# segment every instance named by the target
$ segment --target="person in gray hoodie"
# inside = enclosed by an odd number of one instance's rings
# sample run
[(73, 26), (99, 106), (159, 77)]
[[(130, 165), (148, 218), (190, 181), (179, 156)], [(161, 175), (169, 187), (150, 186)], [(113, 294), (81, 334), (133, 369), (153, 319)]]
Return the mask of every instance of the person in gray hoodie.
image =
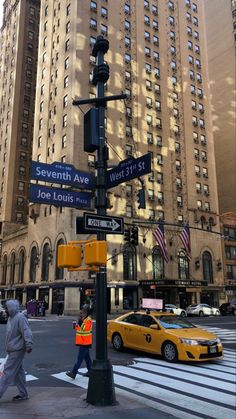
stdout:
[(7, 324), (6, 335), (6, 350), (8, 357), (3, 371), (0, 375), (0, 398), (2, 397), (10, 384), (14, 383), (17, 387), (20, 393), (12, 399), (15, 401), (26, 400), (29, 398), (26, 386), (25, 372), (23, 366), (23, 360), (26, 352), (29, 353), (32, 351), (33, 342), (31, 329), (30, 329), (28, 320), (24, 313), (20, 312), (19, 303), (17, 300), (9, 300), (6, 304), (9, 316)]

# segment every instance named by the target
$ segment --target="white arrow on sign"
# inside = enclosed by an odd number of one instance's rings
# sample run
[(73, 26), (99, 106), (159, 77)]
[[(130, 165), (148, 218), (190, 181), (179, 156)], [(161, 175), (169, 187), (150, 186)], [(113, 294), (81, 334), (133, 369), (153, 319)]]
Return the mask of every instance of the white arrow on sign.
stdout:
[(108, 221), (104, 220), (92, 219), (88, 219), (88, 225), (94, 227), (101, 227), (105, 228), (110, 229), (113, 231), (117, 229), (118, 228), (120, 228), (120, 224), (118, 224), (113, 218), (111, 221), (107, 220)]

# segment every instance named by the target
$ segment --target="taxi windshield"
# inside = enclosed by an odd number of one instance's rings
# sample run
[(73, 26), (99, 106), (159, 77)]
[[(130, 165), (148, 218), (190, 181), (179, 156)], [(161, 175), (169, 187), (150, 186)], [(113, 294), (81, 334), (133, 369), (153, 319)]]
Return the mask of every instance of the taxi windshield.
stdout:
[(180, 329), (191, 328), (195, 328), (196, 326), (189, 322), (189, 321), (179, 317), (175, 316), (155, 316), (156, 320), (159, 321), (160, 325), (166, 329)]

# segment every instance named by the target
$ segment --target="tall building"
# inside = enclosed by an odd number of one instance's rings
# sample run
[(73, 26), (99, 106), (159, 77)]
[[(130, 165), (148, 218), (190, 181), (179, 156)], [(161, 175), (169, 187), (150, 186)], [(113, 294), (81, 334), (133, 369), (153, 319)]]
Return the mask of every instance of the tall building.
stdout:
[(213, 124), (213, 134), (215, 151), (219, 204), (220, 213), (236, 212), (236, 170), (235, 168), (236, 156), (236, 81), (235, 77), (236, 71), (235, 63), (236, 33), (236, 0), (217, 0), (213, 2), (209, 1), (204, 1), (205, 11), (207, 42), (207, 48), (212, 116)]
[[(83, 116), (90, 106), (85, 106), (81, 109), (72, 106), (72, 98), (96, 97), (96, 89), (91, 82), (95, 61), (91, 52), (97, 36), (101, 34), (109, 39), (110, 47), (105, 58), (110, 67), (110, 77), (106, 86), (106, 95), (119, 94), (123, 91), (128, 95), (127, 100), (108, 103), (106, 113), (106, 137), (109, 150), (109, 166), (115, 166), (131, 155), (136, 158), (150, 152), (152, 160), (152, 172), (143, 177), (146, 193), (147, 209), (138, 209), (137, 194), (141, 184), (137, 178), (108, 190), (109, 206), (108, 214), (124, 217), (126, 228), (136, 223), (139, 230), (139, 245), (135, 246), (118, 235), (108, 235), (108, 311), (116, 311), (138, 307), (140, 297), (162, 298), (182, 306), (201, 301), (217, 305), (224, 300), (224, 291), (221, 259), (222, 255), (211, 115), (206, 54), (205, 29), (203, 5), (201, 1), (157, 1), (137, 0), (98, 1), (42, 0), (41, 5), (39, 47), (33, 148), (33, 160), (49, 164), (55, 162), (67, 163), (82, 171), (95, 172), (96, 155), (83, 151)], [(72, 313), (94, 292), (94, 273), (69, 272), (57, 268), (56, 263), (58, 245), (65, 242), (92, 236), (76, 234), (76, 218), (82, 215), (82, 211), (65, 207), (48, 206), (30, 203), (28, 229), (22, 233), (20, 239), (13, 234), (3, 239), (1, 293), (7, 295), (13, 291), (24, 301), (32, 298), (45, 299), (54, 313), (59, 300), (64, 302), (65, 313)], [(160, 221), (164, 221), (164, 226), (169, 262), (165, 262), (152, 234)], [(187, 255), (179, 238), (185, 222), (189, 225), (191, 249), (191, 260)], [(9, 259), (14, 251), (17, 259), (20, 251), (24, 253), (24, 265), (17, 277), (13, 268), (9, 268)]]
[(236, 71), (235, 65), (236, 37), (236, 0), (217, 0), (213, 2), (205, 1), (205, 10), (207, 42), (207, 50), (209, 70), (209, 74), (211, 106), (213, 125), (213, 135), (215, 151), (219, 206), (222, 229), (222, 234), (224, 238), (223, 255), (223, 267), (227, 298), (229, 300), (235, 300), (236, 294), (236, 255), (235, 234), (236, 212), (236, 170), (235, 168), (236, 158), (236, 81), (235, 77)]
[(27, 199), (28, 191), (29, 173), (32, 149), (36, 75), (37, 69), (37, 56), (40, 0), (5, 0), (3, 7), (3, 20), (0, 43), (1, 52), (0, 63), (0, 93), (1, 97), (0, 108), (0, 222), (3, 231), (13, 227), (8, 223), (27, 224), (28, 204)]

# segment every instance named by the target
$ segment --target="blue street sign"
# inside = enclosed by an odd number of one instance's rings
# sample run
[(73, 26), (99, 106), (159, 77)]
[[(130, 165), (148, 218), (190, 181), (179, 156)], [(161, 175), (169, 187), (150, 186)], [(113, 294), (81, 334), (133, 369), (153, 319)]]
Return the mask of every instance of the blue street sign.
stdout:
[(94, 175), (86, 172), (82, 172), (75, 169), (73, 165), (57, 162), (50, 164), (32, 161), (31, 168), (31, 179), (43, 181), (53, 183), (60, 184), (64, 184), (79, 188), (91, 189), (95, 189), (95, 179)]
[(69, 207), (84, 209), (91, 209), (91, 205), (93, 196), (91, 192), (75, 192), (65, 189), (45, 187), (45, 186), (33, 184), (30, 184), (29, 195), (29, 201), (32, 202), (51, 205)]
[(147, 154), (140, 157), (136, 159), (134, 158), (129, 158), (119, 163), (119, 164), (116, 168), (112, 169), (107, 172), (107, 189), (112, 188), (122, 183), (130, 180), (135, 178), (143, 176), (143, 175), (151, 172), (151, 153), (147, 153)]

